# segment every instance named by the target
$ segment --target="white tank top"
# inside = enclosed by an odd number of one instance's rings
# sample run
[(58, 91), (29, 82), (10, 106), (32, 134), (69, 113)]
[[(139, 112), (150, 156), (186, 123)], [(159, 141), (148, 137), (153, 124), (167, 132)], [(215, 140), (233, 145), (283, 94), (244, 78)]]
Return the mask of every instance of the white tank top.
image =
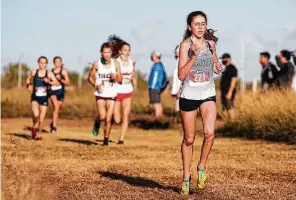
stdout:
[(102, 92), (100, 92), (96, 89), (94, 93), (96, 97), (97, 96), (109, 98), (112, 98), (117, 96), (116, 84), (114, 80), (111, 80), (111, 74), (116, 74), (116, 67), (113, 59), (111, 59), (111, 62), (109, 66), (106, 66), (102, 64), (100, 60), (97, 61), (98, 65), (98, 68), (96, 73), (95, 74), (95, 79), (96, 85), (102, 85)]
[[(183, 98), (191, 100), (203, 100), (216, 95), (215, 86), (213, 75), (213, 56), (208, 42), (205, 44), (207, 44), (206, 48), (203, 52), (199, 50), (199, 54), (192, 66), (188, 74), (184, 80), (183, 83), (180, 97)], [(191, 49), (189, 49), (188, 54), (188, 60), (192, 55), (193, 53)], [(192, 45), (193, 43), (191, 39), (189, 39), (190, 44)]]
[(117, 60), (120, 64), (121, 73), (122, 77), (122, 84), (117, 84), (117, 93), (131, 93), (133, 91), (132, 78), (132, 74), (134, 69), (133, 64), (131, 59), (128, 60), (128, 64), (124, 64), (122, 63), (120, 58), (117, 59)]

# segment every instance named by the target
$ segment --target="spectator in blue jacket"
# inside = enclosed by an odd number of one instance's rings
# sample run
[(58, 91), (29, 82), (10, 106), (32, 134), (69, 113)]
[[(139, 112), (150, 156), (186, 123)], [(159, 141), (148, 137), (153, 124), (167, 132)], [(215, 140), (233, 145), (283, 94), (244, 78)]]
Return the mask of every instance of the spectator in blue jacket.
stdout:
[(149, 89), (149, 94), (150, 104), (152, 104), (154, 108), (155, 113), (155, 117), (158, 118), (163, 116), (163, 108), (161, 102), (160, 96), (163, 85), (164, 80), (165, 78), (165, 74), (164, 67), (161, 61), (161, 53), (154, 51), (151, 54), (151, 59), (153, 63), (149, 77), (148, 83)]

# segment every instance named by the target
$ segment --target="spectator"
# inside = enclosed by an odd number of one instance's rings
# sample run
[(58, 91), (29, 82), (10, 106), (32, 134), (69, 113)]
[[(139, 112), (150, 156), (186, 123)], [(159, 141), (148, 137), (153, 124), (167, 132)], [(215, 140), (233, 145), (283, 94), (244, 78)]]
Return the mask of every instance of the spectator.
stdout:
[(178, 70), (179, 50), (179, 46), (180, 45), (176, 46), (175, 51), (174, 50), (175, 57), (177, 61), (176, 66), (174, 72), (173, 81), (172, 86), (171, 95), (176, 98), (176, 100), (175, 111), (178, 112), (179, 110), (179, 98), (178, 96), (182, 82), (179, 80), (178, 75)]
[(261, 78), (261, 88), (264, 90), (271, 87), (275, 82), (276, 79), (278, 75), (278, 70), (276, 66), (272, 63), (268, 60), (270, 60), (270, 56), (269, 52), (261, 52), (260, 55), (259, 63), (262, 65)]
[[(294, 75), (292, 83), (292, 87), (293, 91), (295, 91), (296, 93), (296, 73), (294, 73)], [(296, 51), (295, 49), (292, 53), (293, 61), (294, 61), (294, 65), (296, 65)]]
[(292, 80), (294, 76), (295, 72), (294, 66), (293, 65), (290, 61), (291, 57), (291, 52), (286, 50), (282, 50), (280, 53), (280, 55), (276, 56), (276, 60), (277, 64), (279, 67), (280, 68), (279, 75), (276, 81), (278, 86), (281, 88), (290, 88), (292, 85)]
[(161, 99), (160, 97), (161, 93), (166, 86), (167, 81), (166, 80), (167, 78), (163, 63), (161, 61), (161, 53), (154, 51), (151, 54), (151, 59), (154, 64), (153, 65), (150, 72), (148, 84), (149, 84), (149, 92), (150, 104), (152, 104), (154, 108), (156, 118), (159, 118), (163, 116), (163, 108), (161, 103)]
[(221, 97), (222, 107), (224, 111), (226, 110), (229, 117), (232, 122), (235, 118), (234, 103), (235, 100), (236, 90), (237, 79), (238, 73), (236, 68), (232, 63), (230, 54), (226, 53), (222, 55), (221, 60), (222, 58), (222, 63), (225, 67), (225, 71), (222, 74), (220, 86), (221, 88)]

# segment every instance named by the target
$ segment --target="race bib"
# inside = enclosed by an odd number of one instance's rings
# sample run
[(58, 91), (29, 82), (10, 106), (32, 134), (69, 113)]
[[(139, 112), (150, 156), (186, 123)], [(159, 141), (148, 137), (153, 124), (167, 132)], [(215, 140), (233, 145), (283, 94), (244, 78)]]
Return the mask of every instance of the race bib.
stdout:
[(47, 96), (47, 87), (35, 87), (35, 94), (37, 97), (46, 96)]
[(51, 90), (58, 90), (62, 89), (62, 85), (58, 85), (60, 86), (51, 86)]
[(209, 80), (210, 73), (209, 70), (207, 68), (203, 68), (203, 69), (198, 68), (198, 69), (191, 70), (189, 73), (189, 85), (192, 86), (197, 86), (201, 83), (210, 81)]
[(122, 85), (123, 84), (130, 84), (131, 82), (131, 81), (130, 77), (123, 77)]

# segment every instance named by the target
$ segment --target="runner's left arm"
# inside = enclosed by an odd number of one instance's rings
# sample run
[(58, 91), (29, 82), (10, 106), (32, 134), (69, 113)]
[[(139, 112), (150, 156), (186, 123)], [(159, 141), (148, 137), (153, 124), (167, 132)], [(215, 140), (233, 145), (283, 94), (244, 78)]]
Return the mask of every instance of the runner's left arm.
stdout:
[(113, 74), (112, 73), (111, 78), (117, 82), (117, 83), (122, 84), (122, 78), (121, 74), (120, 65), (118, 61), (116, 60), (114, 60), (116, 68), (116, 74), (115, 75)]
[(32, 85), (33, 87), (32, 80), (32, 79), (36, 72), (35, 71), (31, 71), (28, 75), (26, 81), (26, 86), (27, 88), (31, 93), (32, 89)]
[(211, 46), (211, 48), (213, 52), (213, 60), (214, 64), (213, 69), (216, 74), (219, 74), (223, 69), (221, 64), (218, 59), (216, 51), (216, 43), (214, 41), (210, 40), (209, 42)]
[(72, 83), (70, 83), (69, 74), (67, 70), (65, 69), (63, 69), (62, 74), (63, 75), (63, 79), (61, 81), (64, 85), (68, 86)]
[(51, 85), (57, 86), (60, 85), (60, 84), (53, 73), (51, 72), (53, 71), (48, 71), (48, 75), (49, 79), (47, 79), (45, 78), (46, 81), (44, 81)]
[(132, 84), (135, 88), (137, 82), (136, 77), (136, 73), (135, 69), (136, 63), (133, 59), (132, 61), (133, 65), (132, 79)]

